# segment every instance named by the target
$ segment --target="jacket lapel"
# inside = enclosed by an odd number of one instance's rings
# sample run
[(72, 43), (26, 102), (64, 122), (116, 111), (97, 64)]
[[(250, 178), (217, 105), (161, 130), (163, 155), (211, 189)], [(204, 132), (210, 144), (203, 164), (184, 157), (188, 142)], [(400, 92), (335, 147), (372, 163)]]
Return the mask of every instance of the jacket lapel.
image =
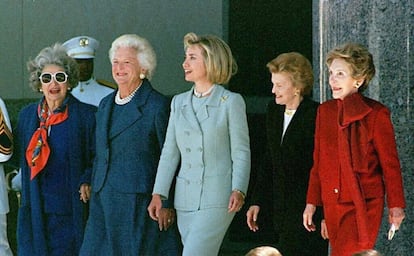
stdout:
[(208, 119), (211, 113), (208, 112), (210, 108), (214, 108), (219, 106), (221, 98), (224, 98), (221, 100), (224, 100), (228, 99), (223, 96), (224, 88), (220, 86), (216, 85), (215, 86), (215, 87), (212, 92), (212, 93), (208, 98), (206, 104), (201, 108), (197, 114), (199, 122), (201, 123), (207, 119)]
[(104, 113), (102, 122), (104, 122), (105, 130), (106, 128), (105, 134), (108, 134), (110, 139), (118, 135), (133, 124), (142, 117), (141, 107), (145, 104), (148, 97), (151, 91), (151, 87), (145, 79), (141, 86), (138, 90), (135, 95), (130, 102), (122, 106), (123, 112), (128, 114), (122, 115), (118, 120), (118, 122), (113, 123), (109, 134), (109, 125), (111, 121), (111, 111), (115, 103), (113, 98), (107, 102), (103, 109)]
[(101, 105), (98, 110), (98, 114), (96, 116), (97, 129), (96, 133), (99, 134), (105, 134), (104, 138), (99, 138), (96, 143), (105, 143), (106, 146), (108, 143), (108, 136), (109, 132), (108, 130), (110, 126), (111, 111), (113, 107), (114, 103), (114, 97), (116, 93), (117, 92), (113, 92), (111, 95), (110, 99), (103, 101)]
[[(287, 139), (295, 130), (302, 129), (302, 125), (299, 125), (304, 116), (304, 109), (308, 109), (308, 103), (306, 99), (303, 99), (298, 108), (293, 116), (291, 121), (290, 122), (282, 139), (281, 144), (282, 146), (286, 140), (287, 142)], [(284, 107), (280, 109), (282, 111), (278, 114), (281, 116), (281, 131), (283, 132), (284, 112)]]
[(186, 94), (183, 106), (182, 107), (182, 114), (189, 123), (195, 128), (201, 130), (200, 123), (208, 119), (210, 115), (209, 110), (210, 107), (218, 107), (221, 100), (227, 100), (227, 96), (223, 96), (224, 88), (218, 85), (216, 85), (211, 95), (209, 96), (205, 105), (201, 107), (196, 116), (193, 109), (192, 104), (193, 90), (188, 91)]
[(201, 129), (197, 120), (197, 118), (195, 115), (192, 105), (192, 90), (186, 92), (182, 107), (181, 108), (181, 112), (183, 116), (188, 122), (192, 127), (200, 131), (201, 131)]

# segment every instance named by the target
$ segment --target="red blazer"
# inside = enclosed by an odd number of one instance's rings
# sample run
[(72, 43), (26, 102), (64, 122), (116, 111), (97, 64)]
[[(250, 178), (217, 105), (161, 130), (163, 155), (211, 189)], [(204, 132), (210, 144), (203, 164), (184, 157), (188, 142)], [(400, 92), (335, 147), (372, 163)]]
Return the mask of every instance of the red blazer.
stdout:
[(311, 171), (306, 202), (315, 205), (332, 204), (353, 201), (353, 191), (344, 185), (344, 175), (341, 171), (340, 164), (343, 147), (338, 146), (340, 131), (346, 126), (355, 126), (357, 138), (352, 138), (352, 131), (349, 138), (351, 161), (350, 165), (359, 185), (362, 198), (367, 199), (384, 197), (384, 193), (388, 194), (386, 198), (389, 208), (398, 207), (405, 208), (405, 203), (402, 179), (394, 132), (390, 117), (390, 112), (385, 106), (378, 102), (356, 93), (342, 100), (330, 100), (319, 106), (316, 123), (314, 157), (314, 164)]

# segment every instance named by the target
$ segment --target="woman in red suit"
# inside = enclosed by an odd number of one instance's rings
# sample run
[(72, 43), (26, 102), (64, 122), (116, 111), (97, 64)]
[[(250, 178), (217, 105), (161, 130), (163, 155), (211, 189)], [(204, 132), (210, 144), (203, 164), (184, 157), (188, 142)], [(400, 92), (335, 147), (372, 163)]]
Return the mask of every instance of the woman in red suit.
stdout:
[(348, 256), (355, 252), (373, 248), (380, 228), (386, 194), (390, 225), (394, 225), (397, 230), (405, 216), (404, 210), (405, 204), (400, 166), (392, 123), (389, 110), (382, 104), (374, 100), (364, 97), (361, 92), (366, 89), (375, 72), (372, 56), (365, 47), (353, 43), (349, 43), (332, 50), (327, 56), (327, 65), (329, 69), (329, 81), (334, 99), (320, 105), (317, 115), (315, 135), (314, 164), (312, 168), (309, 182), (306, 207), (303, 214), (303, 224), (308, 231), (315, 231), (312, 219), (317, 205), (323, 206), (329, 240), (332, 251), (331, 256)]

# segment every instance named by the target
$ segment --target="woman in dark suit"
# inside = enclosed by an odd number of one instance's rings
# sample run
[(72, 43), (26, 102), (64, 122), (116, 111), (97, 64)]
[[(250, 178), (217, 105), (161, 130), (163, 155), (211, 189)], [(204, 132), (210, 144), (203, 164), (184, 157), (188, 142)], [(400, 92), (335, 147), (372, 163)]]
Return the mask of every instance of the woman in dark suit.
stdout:
[(273, 213), (272, 217), (275, 231), (280, 234), (278, 247), (283, 255), (289, 256), (303, 255), (327, 255), (327, 244), (321, 237), (314, 234), (308, 234), (296, 221), (301, 219), (303, 203), (306, 198), (306, 191), (310, 170), (312, 166), (312, 160), (315, 120), (318, 103), (313, 101), (308, 97), (312, 90), (313, 84), (313, 74), (310, 62), (301, 54), (294, 52), (281, 54), (266, 65), (270, 72), (273, 85), (272, 92), (276, 99), (268, 104), (266, 125), (267, 129), (268, 155), (273, 166), (268, 169), (263, 168), (259, 171), (257, 181), (251, 200), (251, 205), (247, 213), (247, 224), (252, 231), (257, 231), (259, 227), (257, 223), (259, 213), (270, 196)]
[(101, 102), (96, 116), (97, 120), (96, 136), (97, 148), (91, 183), (92, 189), (90, 205), (90, 214), (80, 255), (92, 256), (111, 255), (179, 255), (179, 241), (174, 220), (175, 212), (171, 209), (162, 208), (158, 224), (149, 217), (146, 209), (150, 201), (158, 163), (167, 127), (169, 108), (169, 100), (152, 88), (149, 80), (152, 76), (156, 65), (156, 57), (152, 47), (147, 40), (136, 35), (128, 34), (119, 37), (112, 44), (109, 54), (112, 65), (112, 75), (118, 86), (118, 90), (104, 98)]
[(30, 77), (29, 81), (32, 89), (42, 92), (43, 96), (38, 103), (33, 103), (26, 107), (20, 112), (15, 136), (16, 140), (15, 160), (21, 168), (22, 186), (21, 206), (19, 210), (17, 233), (18, 241), (18, 255), (24, 256), (43, 255), (77, 255), (83, 239), (85, 208), (81, 201), (86, 202), (89, 196), (89, 183), (95, 146), (94, 137), (95, 120), (94, 115), (96, 110), (94, 106), (81, 103), (68, 92), (78, 83), (78, 67), (75, 60), (68, 56), (65, 49), (59, 43), (51, 47), (44, 48), (35, 59), (28, 62)]

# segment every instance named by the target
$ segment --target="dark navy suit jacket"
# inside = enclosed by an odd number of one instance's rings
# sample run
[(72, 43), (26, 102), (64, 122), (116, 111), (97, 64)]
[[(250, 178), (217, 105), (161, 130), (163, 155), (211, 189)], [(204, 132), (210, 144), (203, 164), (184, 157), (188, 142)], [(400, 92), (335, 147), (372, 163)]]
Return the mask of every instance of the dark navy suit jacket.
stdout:
[[(120, 192), (127, 193), (146, 193), (151, 194), (154, 182), (161, 149), (163, 145), (168, 121), (169, 111), (169, 102), (168, 98), (155, 91), (147, 80), (144, 80), (143, 84), (129, 103), (124, 106), (124, 114), (116, 120), (121, 120), (110, 127), (112, 109), (114, 105), (115, 92), (110, 94), (102, 100), (98, 109), (96, 117), (97, 126), (96, 131), (96, 146), (97, 150), (94, 165), (92, 177), (92, 191), (99, 192), (106, 182)], [(121, 135), (129, 137), (128, 141), (117, 139)], [(113, 156), (110, 160), (110, 155)]]

